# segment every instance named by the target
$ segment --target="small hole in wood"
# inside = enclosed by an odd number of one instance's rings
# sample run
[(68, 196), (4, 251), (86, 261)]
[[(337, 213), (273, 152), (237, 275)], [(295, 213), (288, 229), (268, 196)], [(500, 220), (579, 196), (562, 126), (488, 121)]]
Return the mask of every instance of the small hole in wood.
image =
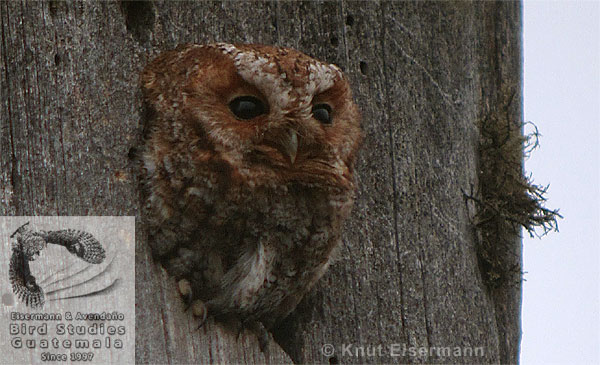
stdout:
[(136, 147), (131, 147), (128, 152), (127, 157), (128, 155), (128, 159), (133, 160), (137, 157), (138, 153), (138, 151)]
[(360, 67), (361, 74), (366, 75), (367, 75), (368, 70), (368, 66), (366, 62), (364, 61), (360, 61), (359, 67)]
[(337, 47), (339, 43), (339, 41), (337, 37), (333, 36), (330, 39), (330, 44), (335, 47)]
[(354, 17), (350, 14), (348, 15), (347, 15), (345, 24), (349, 26), (352, 26), (354, 23)]

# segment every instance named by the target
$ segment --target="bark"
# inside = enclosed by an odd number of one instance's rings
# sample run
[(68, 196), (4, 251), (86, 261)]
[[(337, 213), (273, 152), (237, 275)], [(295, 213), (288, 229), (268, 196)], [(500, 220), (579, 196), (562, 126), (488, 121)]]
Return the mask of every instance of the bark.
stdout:
[[(153, 56), (180, 43), (203, 43), (217, 41), (275, 44), (294, 48), (342, 67), (349, 77), (362, 114), (366, 140), (358, 161), (358, 196), (352, 218), (348, 223), (338, 260), (296, 311), (276, 330), (268, 354), (262, 354), (252, 333), (237, 334), (225, 325), (210, 321), (199, 331), (177, 295), (174, 281), (151, 259), (142, 228), (138, 223), (136, 255), (136, 361), (142, 363), (238, 362), (407, 363), (517, 363), (520, 339), (520, 282), (491, 287), (485, 282), (478, 260), (478, 239), (472, 223), (477, 206), (465, 204), (464, 194), (478, 184), (479, 122), (505, 100), (501, 89), (515, 94), (509, 113), (512, 120), (521, 121), (521, 4), (517, 2), (224, 2), (48, 2), (12, 1), (0, 3), (0, 214), (9, 215), (139, 215), (138, 186), (129, 156), (139, 142), (142, 115), (138, 73)], [(521, 238), (509, 237), (503, 265), (521, 268)], [(329, 357), (322, 352), (324, 344), (332, 344), (336, 353)], [(483, 356), (470, 355), (465, 350), (483, 347)]]

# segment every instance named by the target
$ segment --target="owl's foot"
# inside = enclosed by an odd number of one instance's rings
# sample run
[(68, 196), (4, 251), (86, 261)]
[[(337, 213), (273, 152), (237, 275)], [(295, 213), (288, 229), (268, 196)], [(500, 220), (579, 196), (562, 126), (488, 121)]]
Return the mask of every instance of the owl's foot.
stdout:
[(208, 316), (208, 311), (206, 306), (203, 301), (199, 299), (193, 301), (193, 296), (191, 284), (187, 279), (183, 279), (178, 282), (178, 290), (182, 297), (186, 305), (185, 309), (186, 311), (191, 308), (193, 316), (199, 318), (200, 322), (198, 329), (203, 326)]
[[(268, 346), (271, 338), (270, 334), (261, 321), (254, 319), (242, 319), (237, 315), (232, 314), (223, 316), (221, 319), (228, 319), (227, 322), (237, 330), (237, 338), (239, 338), (246, 328), (256, 335), (261, 351), (267, 355), (268, 353)], [(211, 301), (206, 303), (199, 299), (194, 300), (193, 297), (192, 287), (190, 281), (186, 279), (181, 279), (177, 284), (179, 293), (180, 293), (186, 305), (185, 311), (191, 309), (194, 316), (198, 318), (200, 322), (198, 328), (201, 328), (207, 320), (210, 307), (216, 305)]]

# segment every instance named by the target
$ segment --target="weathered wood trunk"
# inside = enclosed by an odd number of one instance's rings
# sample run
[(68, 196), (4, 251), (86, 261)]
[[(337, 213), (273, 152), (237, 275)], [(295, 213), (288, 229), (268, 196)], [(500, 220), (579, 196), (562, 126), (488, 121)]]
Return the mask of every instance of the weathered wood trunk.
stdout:
[[(506, 91), (515, 95), (507, 113), (514, 122), (521, 119), (521, 5), (517, 2), (252, 2), (48, 2), (13, 1), (0, 3), (0, 213), (4, 215), (140, 215), (138, 188), (128, 153), (138, 144), (141, 127), (141, 97), (138, 85), (138, 73), (155, 54), (181, 43), (223, 41), (286, 45), (342, 67), (349, 76), (364, 118), (365, 144), (359, 159), (358, 197), (337, 262), (293, 314), (277, 330), (267, 358), (259, 349), (255, 336), (246, 331), (239, 337), (224, 325), (210, 321), (199, 331), (178, 297), (173, 279), (154, 263), (144, 241), (143, 227), (138, 227), (136, 257), (136, 361), (142, 363), (237, 362), (288, 362), (517, 363), (520, 338), (520, 283), (506, 283), (488, 288), (478, 262), (477, 234), (470, 223), (477, 207), (466, 204), (462, 193), (478, 185), (479, 122), (504, 103)], [(520, 268), (521, 240), (510, 236), (503, 264)], [(330, 343), (336, 353), (326, 353)]]

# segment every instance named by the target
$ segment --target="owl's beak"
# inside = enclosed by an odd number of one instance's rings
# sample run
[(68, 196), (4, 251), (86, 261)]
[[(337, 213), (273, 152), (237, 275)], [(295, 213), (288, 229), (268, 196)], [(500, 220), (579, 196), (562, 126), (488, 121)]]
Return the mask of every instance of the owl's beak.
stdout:
[(284, 160), (287, 160), (290, 165), (294, 165), (297, 158), (297, 155), (300, 142), (297, 131), (293, 128), (285, 127), (287, 128), (275, 129), (266, 133), (263, 140), (264, 145), (271, 149), (274, 148), (279, 151)]
[(298, 147), (298, 139), (296, 131), (290, 128), (289, 133), (289, 139), (285, 147), (286, 148), (286, 152), (290, 160), (291, 165), (292, 163), (293, 165), (296, 159)]

